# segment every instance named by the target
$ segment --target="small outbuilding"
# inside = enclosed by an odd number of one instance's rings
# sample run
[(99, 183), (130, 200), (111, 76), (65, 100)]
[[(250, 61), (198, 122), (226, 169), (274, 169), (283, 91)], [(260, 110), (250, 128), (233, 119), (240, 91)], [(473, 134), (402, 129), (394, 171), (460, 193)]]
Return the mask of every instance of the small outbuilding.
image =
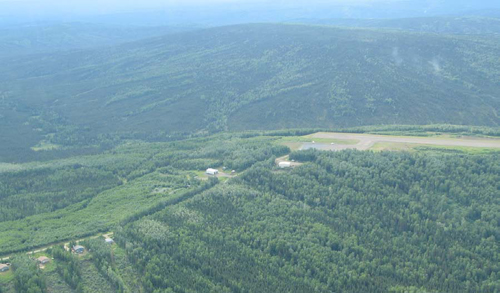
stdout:
[(278, 166), (281, 168), (290, 168), (291, 166), (291, 162), (279, 162)]
[(79, 245), (75, 245), (74, 247), (73, 245), (73, 251), (76, 253), (80, 254), (84, 252), (85, 248), (83, 246)]
[(0, 272), (5, 272), (9, 270), (10, 269), (9, 265), (5, 264), (0, 264)]
[(216, 169), (209, 168), (206, 170), (206, 174), (211, 175), (216, 175), (220, 172)]
[(50, 258), (49, 258), (45, 256), (40, 256), (42, 257), (37, 258), (38, 263), (42, 264), (46, 264), (46, 263), (50, 262)]
[(107, 244), (113, 244), (114, 242), (114, 240), (110, 238), (106, 238), (105, 241)]

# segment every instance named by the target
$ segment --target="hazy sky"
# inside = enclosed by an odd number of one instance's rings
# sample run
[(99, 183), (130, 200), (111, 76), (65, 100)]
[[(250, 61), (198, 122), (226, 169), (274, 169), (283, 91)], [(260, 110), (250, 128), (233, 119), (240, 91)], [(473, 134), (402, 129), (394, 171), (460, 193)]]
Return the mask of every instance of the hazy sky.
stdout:
[[(500, 0), (0, 0), (0, 22), (49, 20), (76, 21), (95, 21), (87, 17), (101, 16), (98, 22), (107, 20), (102, 17), (122, 13), (162, 12), (169, 14), (168, 18), (174, 23), (214, 23), (222, 19), (227, 19), (222, 23), (230, 23), (260, 21), (278, 21), (290, 19), (315, 18), (390, 18), (438, 15), (489, 8), (500, 8)], [(147, 20), (148, 16), (143, 16), (142, 20), (136, 23)], [(156, 20), (157, 25), (162, 23)], [(130, 20), (124, 19), (125, 23)]]
[(352, 7), (370, 5), (381, 2), (387, 3), (391, 3), (403, 1), (415, 1), (413, 0), (0, 0), (0, 16), (13, 15), (17, 14), (22, 15), (70, 15), (109, 14), (125, 12), (133, 12), (157, 9), (171, 10), (177, 8), (185, 8), (201, 10), (208, 8), (226, 7), (240, 9), (265, 8), (274, 9), (300, 7), (315, 8), (322, 5), (339, 5)]
[(250, 6), (253, 5), (266, 5), (274, 7), (279, 6), (316, 5), (322, 5), (327, 4), (332, 5), (337, 4), (355, 6), (377, 3), (378, 2), (397, 2), (406, 0), (0, 0), (1, 7), (9, 7), (9, 9), (28, 9), (39, 12), (52, 9), (59, 10), (77, 10), (82, 12), (101, 11), (111, 12), (135, 9), (162, 8), (167, 8), (185, 6), (211, 6), (224, 4), (233, 6), (238, 5)]

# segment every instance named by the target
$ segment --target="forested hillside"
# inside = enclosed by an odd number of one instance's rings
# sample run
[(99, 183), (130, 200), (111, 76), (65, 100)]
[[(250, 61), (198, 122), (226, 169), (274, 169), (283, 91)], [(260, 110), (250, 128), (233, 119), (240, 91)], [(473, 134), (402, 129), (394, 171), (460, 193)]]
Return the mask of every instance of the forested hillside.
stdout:
[(306, 20), (297, 20), (297, 22), (331, 25), (346, 27), (384, 28), (420, 32), (447, 34), (472, 35), (486, 35), (490, 36), (495, 35), (500, 35), (500, 18), (475, 16), (442, 16), (440, 17), (426, 17), (395, 19), (328, 19), (320, 20), (316, 19)]
[(65, 23), (61, 24), (53, 24), (23, 25), (0, 27), (0, 57), (10, 57), (18, 55), (35, 54), (72, 50), (85, 49), (115, 45), (152, 37), (166, 35), (170, 33), (184, 32), (194, 29), (189, 27), (146, 27), (126, 26), (79, 23)]
[(228, 130), (318, 127), (324, 128), (380, 124), (420, 124), (443, 123), (496, 126), (500, 124), (498, 113), (500, 106), (500, 44), (493, 39), (364, 29), (347, 29), (302, 25), (255, 24), (216, 28), (161, 37), (111, 48), (70, 53), (5, 59), (0, 70), (0, 129), (6, 141), (0, 147), (0, 158), (12, 161), (13, 154), (23, 150), (29, 158), (32, 147), (38, 150), (58, 148), (69, 153), (76, 147), (95, 148), (125, 138), (158, 139), (181, 133), (198, 133)]
[(272, 144), (278, 138), (272, 137), (242, 138), (243, 135), (222, 135), (214, 137), (155, 144), (138, 142), (130, 142), (99, 155), (79, 156), (61, 160), (20, 164), (0, 164), (0, 255), (90, 235), (110, 229), (119, 222), (148, 211), (200, 192), (213, 184), (203, 173), (208, 168), (226, 168), (240, 172), (250, 167), (257, 162), (284, 155), (290, 151), (287, 146)]
[(497, 292), (500, 288), (499, 230), (500, 216), (498, 192), (500, 188), (500, 157), (433, 156), (413, 155), (405, 153), (375, 153), (354, 151), (334, 152), (303, 151), (291, 154), (291, 158), (307, 163), (289, 172), (273, 171), (273, 161), (256, 164), (242, 176), (226, 185), (218, 186), (183, 203), (169, 208), (129, 225), (117, 235), (120, 245), (125, 247), (131, 260), (142, 274), (142, 281), (147, 292), (169, 287), (170, 292)]
[[(288, 148), (278, 144), (280, 136), (255, 137), (246, 133), (167, 143), (130, 143), (98, 156), (85, 156), (51, 162), (1, 166), (0, 214), (11, 218), (0, 218), (0, 252), (41, 248), (52, 242), (74, 245), (76, 239), (114, 231), (115, 244), (108, 246), (101, 237), (79, 241), (87, 249), (80, 255), (67, 252), (59, 245), (35, 254), (54, 258), (41, 269), (23, 253), (11, 255), (11, 270), (0, 274), (0, 292), (79, 292), (357, 292), (496, 292), (500, 290), (500, 261), (499, 257), (500, 219), (500, 157), (497, 152), (490, 155), (471, 155), (460, 151), (390, 152), (343, 151), (337, 152), (310, 150), (292, 152), (289, 158), (299, 165), (291, 169), (276, 168), (275, 159), (289, 152)], [(215, 178), (203, 174), (206, 167), (216, 167), (228, 173)]]

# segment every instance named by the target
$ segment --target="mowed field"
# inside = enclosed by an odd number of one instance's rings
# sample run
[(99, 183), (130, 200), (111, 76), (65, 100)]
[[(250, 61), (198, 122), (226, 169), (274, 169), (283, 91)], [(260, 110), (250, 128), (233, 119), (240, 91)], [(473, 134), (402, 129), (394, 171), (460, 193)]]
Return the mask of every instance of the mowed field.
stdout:
[(500, 151), (500, 138), (478, 137), (454, 137), (447, 135), (440, 135), (420, 137), (412, 136), (401, 136), (383, 135), (365, 134), (320, 132), (302, 137), (294, 141), (290, 139), (285, 143), (294, 149), (308, 149), (313, 148), (323, 150), (342, 150), (346, 149), (373, 150), (379, 151), (384, 150), (409, 150), (421, 148), (456, 149), (465, 151), (482, 152), (492, 152)]

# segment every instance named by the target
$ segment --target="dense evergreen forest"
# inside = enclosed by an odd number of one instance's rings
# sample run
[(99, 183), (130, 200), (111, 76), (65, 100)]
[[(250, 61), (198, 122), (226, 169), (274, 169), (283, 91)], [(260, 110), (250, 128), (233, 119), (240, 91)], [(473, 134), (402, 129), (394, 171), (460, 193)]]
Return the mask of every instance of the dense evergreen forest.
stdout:
[[(168, 35), (107, 48), (61, 52), (1, 59), (0, 78), (0, 131), (6, 135), (0, 149), (0, 159), (11, 162), (15, 158), (34, 158), (39, 150), (57, 150), (68, 155), (98, 152), (121, 139), (168, 139), (173, 136), (213, 133), (228, 130), (282, 129), (287, 128), (336, 128), (368, 125), (421, 124), (441, 123), (486, 126), (498, 126), (500, 59), (500, 46), (496, 37), (423, 33), (378, 29), (345, 28), (308, 25), (254, 24), (212, 28)], [(27, 156), (15, 156), (21, 149)]]
[[(0, 293), (108, 293), (283, 292), (500, 293), (500, 22), (493, 10), (472, 16), (395, 19), (301, 19), (302, 24), (268, 23), (223, 26), (197, 25), (142, 27), (81, 23), (41, 23), (0, 28), (0, 270)], [(240, 21), (251, 16), (230, 15)]]
[(309, 23), (347, 27), (382, 28), (394, 29), (406, 31), (418, 32), (439, 33), (463, 35), (471, 35), (492, 37), (500, 35), (500, 18), (492, 16), (488, 17), (486, 16), (461, 16), (421, 17), (397, 19), (324, 19), (320, 20), (316, 19), (304, 20), (299, 21), (303, 23)]
[[(498, 292), (500, 288), (500, 201), (500, 157), (497, 152), (487, 155), (473, 155), (459, 150), (449, 151), (379, 152), (350, 150), (335, 152), (312, 150), (292, 151), (279, 143), (284, 135), (301, 135), (310, 131), (253, 132), (228, 134), (163, 143), (130, 142), (100, 154), (43, 162), (1, 165), (1, 194), (0, 247), (2, 254), (55, 244), (50, 250), (35, 253), (53, 258), (42, 270), (23, 253), (13, 256), (11, 270), (0, 274), (0, 292), (252, 292)], [(420, 134), (421, 127), (402, 126), (384, 131), (415, 131), (415, 135), (425, 135), (430, 129), (467, 130), (459, 127), (429, 127)], [(69, 247), (81, 238), (86, 251), (82, 256), (67, 252), (60, 244), (70, 240)], [(275, 158), (286, 155), (300, 165), (291, 169), (276, 168)], [(203, 174), (207, 167), (214, 167), (233, 175), (211, 178)], [(106, 244), (103, 238), (87, 238), (111, 230), (116, 244)], [(480, 132), (488, 129), (466, 128)]]
[(353, 151), (334, 153), (321, 153), (317, 151), (304, 151), (291, 154), (294, 159), (307, 163), (289, 172), (275, 171), (272, 161), (257, 164), (228, 185), (218, 186), (185, 202), (129, 225), (119, 233), (119, 244), (126, 248), (130, 258), (144, 274), (142, 278), (146, 293), (169, 287), (174, 292), (404, 292), (418, 289), (422, 292), (496, 292), (500, 290), (499, 228), (500, 220), (499, 198), (500, 180), (499, 157), (429, 156), (400, 153), (376, 153)]
[(188, 26), (166, 27), (148, 27), (98, 24), (71, 22), (72, 23), (52, 24), (16, 25), (4, 27), (0, 27), (0, 58), (4, 58), (22, 55), (49, 53), (72, 50), (80, 50), (84, 49), (105, 47), (139, 40), (143, 39), (192, 30), (194, 27)]
[(13, 165), (0, 165), (0, 253), (7, 253), (107, 231), (115, 224), (149, 209), (154, 210), (212, 186), (212, 182), (198, 179), (208, 167), (220, 168), (225, 167), (230, 171), (240, 172), (250, 167), (257, 162), (286, 154), (289, 150), (286, 146), (275, 144), (277, 137), (255, 137), (245, 138), (243, 134), (234, 135), (224, 134), (219, 136), (166, 143), (154, 143), (130, 142), (99, 155), (75, 157), (43, 163), (36, 162)]

